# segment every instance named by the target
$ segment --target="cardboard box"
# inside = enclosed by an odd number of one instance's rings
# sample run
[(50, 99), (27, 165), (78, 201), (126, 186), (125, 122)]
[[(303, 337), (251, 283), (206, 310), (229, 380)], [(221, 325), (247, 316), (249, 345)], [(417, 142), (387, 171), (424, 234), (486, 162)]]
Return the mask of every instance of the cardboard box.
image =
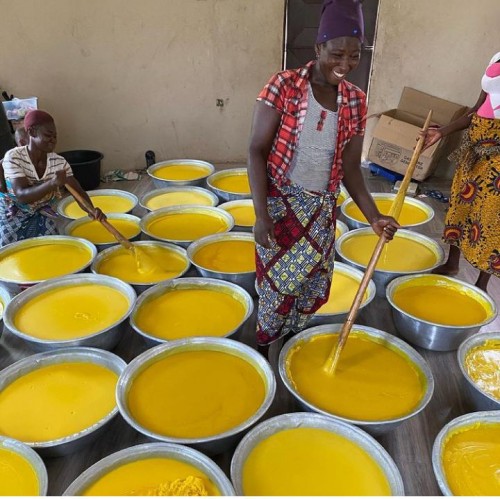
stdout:
[[(419, 132), (424, 123), (430, 108), (433, 112), (431, 124), (446, 125), (465, 112), (468, 107), (439, 98), (405, 86), (401, 96), (398, 108), (389, 110), (381, 114), (378, 122), (374, 129), (367, 159), (394, 172), (404, 174), (411, 159)], [(452, 134), (429, 148), (423, 151), (416, 166), (413, 180), (422, 181), (434, 172), (441, 157), (458, 145), (459, 134)]]

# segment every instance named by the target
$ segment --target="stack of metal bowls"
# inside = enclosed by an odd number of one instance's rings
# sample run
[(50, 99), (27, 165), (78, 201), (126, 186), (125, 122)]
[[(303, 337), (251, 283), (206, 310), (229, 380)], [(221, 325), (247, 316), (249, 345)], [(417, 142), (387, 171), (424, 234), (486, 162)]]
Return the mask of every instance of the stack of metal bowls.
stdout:
[(391, 307), (394, 321), (399, 334), (405, 339), (413, 344), (429, 350), (444, 351), (456, 350), (467, 337), (479, 331), (481, 327), (493, 321), (497, 315), (497, 308), (495, 303), (485, 292), (470, 284), (447, 276), (439, 276), (440, 280), (458, 284), (477, 296), (479, 300), (487, 304), (489, 310), (486, 317), (482, 322), (466, 326), (457, 326), (434, 323), (415, 316), (405, 311), (394, 302), (394, 295), (400, 286), (410, 282), (416, 282), (420, 279), (426, 278), (426, 274), (414, 274), (416, 275), (403, 276), (393, 280), (387, 287), (386, 296)]
[[(114, 372), (119, 376), (127, 365), (121, 358), (109, 352), (93, 348), (64, 348), (49, 352), (41, 353), (30, 356), (16, 362), (0, 372), (0, 392), (16, 380), (37, 370), (48, 366), (71, 362), (80, 363), (90, 363), (102, 366)], [(113, 410), (98, 422), (79, 432), (59, 439), (46, 441), (28, 442), (22, 442), (37, 451), (40, 455), (49, 457), (60, 456), (75, 452), (94, 441), (105, 432), (113, 419), (118, 413), (116, 405)]]
[(306, 329), (289, 340), (284, 346), (280, 353), (279, 360), (279, 374), (286, 388), (297, 401), (301, 407), (307, 411), (316, 412), (357, 426), (373, 435), (381, 435), (391, 431), (402, 423), (422, 412), (432, 397), (434, 386), (434, 379), (431, 371), (427, 363), (414, 349), (398, 338), (388, 333), (369, 327), (356, 324), (352, 326), (353, 330), (361, 332), (376, 341), (385, 345), (399, 353), (417, 366), (425, 380), (424, 394), (419, 403), (412, 411), (403, 416), (387, 420), (372, 421), (351, 419), (327, 412), (304, 399), (296, 389), (295, 385), (289, 377), (287, 370), (287, 360), (290, 353), (300, 343), (309, 341), (316, 337), (340, 332), (343, 324), (331, 324), (318, 326)]
[[(160, 189), (156, 189), (148, 192), (141, 198), (140, 203), (141, 207), (148, 211), (153, 211), (175, 205), (180, 206), (190, 205), (194, 204), (198, 205), (217, 206), (219, 201), (217, 196), (210, 191), (201, 187), (189, 186), (183, 187), (169, 187)], [(152, 209), (151, 204), (154, 200), (170, 194), (183, 194), (200, 196), (204, 199), (204, 203), (195, 203), (185, 202), (173, 204), (166, 204)]]
[(251, 198), (251, 192), (237, 192), (224, 190), (217, 186), (217, 182), (222, 179), (234, 176), (248, 177), (247, 167), (242, 168), (235, 168), (217, 171), (207, 178), (207, 187), (211, 190), (224, 202)]
[[(175, 159), (173, 160), (163, 161), (150, 166), (147, 170), (148, 175), (151, 177), (156, 188), (187, 186), (205, 186), (205, 182), (208, 176), (212, 174), (215, 170), (214, 166), (209, 162), (193, 159)], [(206, 171), (206, 173), (199, 177), (191, 180), (182, 180), (166, 179), (158, 176), (157, 171), (173, 165), (180, 165), (200, 167)]]
[[(120, 377), (117, 388), (117, 401), (120, 412), (124, 419), (135, 429), (142, 434), (153, 440), (188, 445), (209, 455), (219, 454), (227, 450), (237, 442), (243, 433), (264, 417), (270, 407), (275, 395), (276, 383), (272, 369), (266, 359), (252, 348), (242, 343), (225, 338), (211, 338), (204, 337), (173, 341), (150, 349), (137, 357), (129, 364)], [(265, 398), (258, 410), (248, 419), (239, 425), (223, 433), (207, 437), (191, 438), (178, 438), (153, 432), (141, 425), (133, 416), (128, 405), (128, 394), (132, 384), (137, 376), (146, 368), (166, 357), (176, 353), (194, 351), (217, 351), (234, 355), (248, 362), (259, 372), (263, 379), (265, 387)]]
[(458, 349), (457, 356), (459, 366), (463, 376), (466, 391), (469, 400), (476, 411), (487, 411), (500, 410), (500, 400), (480, 388), (471, 377), (466, 366), (466, 360), (472, 349), (483, 346), (488, 342), (495, 342), (500, 343), (500, 332), (486, 332), (472, 335), (462, 343)]

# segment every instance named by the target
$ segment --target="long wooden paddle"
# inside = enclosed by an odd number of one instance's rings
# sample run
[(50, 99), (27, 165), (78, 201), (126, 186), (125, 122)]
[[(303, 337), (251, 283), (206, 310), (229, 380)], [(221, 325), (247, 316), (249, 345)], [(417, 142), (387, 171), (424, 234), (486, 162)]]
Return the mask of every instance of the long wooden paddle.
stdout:
[[(336, 369), (339, 359), (357, 315), (370, 280), (383, 250), (384, 246), (388, 241), (384, 231), (378, 241), (363, 277), (346, 320), (339, 335), (337, 342), (332, 349), (322, 369), (329, 375), (333, 375)], [(403, 206), (406, 193), (417, 163), (424, 144), (426, 133), (429, 127), (432, 115), (432, 110), (430, 110), (422, 129), (422, 133), (418, 140), (400, 188), (392, 204), (389, 215), (398, 220)]]

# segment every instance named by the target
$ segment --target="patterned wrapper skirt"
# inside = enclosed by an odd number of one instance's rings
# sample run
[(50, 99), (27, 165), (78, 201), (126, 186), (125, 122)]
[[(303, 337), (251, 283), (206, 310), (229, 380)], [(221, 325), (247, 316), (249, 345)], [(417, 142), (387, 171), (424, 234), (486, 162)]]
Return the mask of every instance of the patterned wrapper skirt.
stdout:
[(450, 158), (457, 162), (457, 168), (453, 179), (449, 210), (446, 217), (443, 239), (446, 243), (459, 247), (466, 259), (477, 269), (500, 277), (500, 119), (487, 119), (474, 115), (471, 124), (465, 133), (461, 146)]
[(293, 331), (297, 332), (303, 329), (311, 317), (328, 300), (334, 263), (335, 249), (335, 214), (337, 193), (310, 193), (296, 185), (280, 187), (271, 184), (268, 195), (268, 211), (275, 224), (275, 234), (276, 240), (269, 249), (256, 245), (256, 267), (259, 302), (257, 325), (257, 344), (266, 345)]

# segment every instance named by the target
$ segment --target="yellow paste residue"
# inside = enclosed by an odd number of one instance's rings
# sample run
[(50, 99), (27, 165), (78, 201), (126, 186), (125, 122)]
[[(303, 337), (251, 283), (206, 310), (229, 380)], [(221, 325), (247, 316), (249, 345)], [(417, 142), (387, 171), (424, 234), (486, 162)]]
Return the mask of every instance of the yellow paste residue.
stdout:
[(486, 342), (469, 350), (465, 358), (465, 367), (468, 374), (472, 380), (480, 389), (496, 399), (500, 402), (500, 340), (495, 339), (486, 341)]
[(196, 350), (186, 352), (174, 353), (155, 362), (141, 371), (133, 381), (128, 392), (128, 405), (133, 418), (150, 431), (163, 435), (179, 438), (200, 438), (212, 436), (228, 431), (244, 422), (254, 415), (265, 399), (265, 384), (261, 375), (251, 363), (238, 356), (219, 351), (207, 350)]
[[(396, 234), (395, 238), (390, 242), (385, 245), (381, 257), (378, 262), (376, 268), (378, 270), (399, 272), (423, 270), (433, 267), (437, 262), (437, 256), (432, 250), (423, 243), (416, 240), (399, 236)], [(346, 257), (361, 265), (367, 265), (372, 255), (379, 238), (376, 234), (358, 234), (344, 240), (342, 244), (341, 249)]]
[(181, 181), (188, 180), (196, 180), (208, 176), (210, 173), (210, 169), (204, 165), (196, 164), (170, 164), (156, 169), (153, 175), (156, 177), (167, 180)]
[[(360, 284), (360, 280), (340, 270), (334, 270), (332, 280), (328, 301), (315, 313), (320, 314), (336, 314), (349, 311)], [(363, 302), (365, 302), (368, 297), (368, 292), (364, 293)]]
[(288, 376), (298, 393), (310, 403), (329, 413), (351, 419), (371, 421), (393, 419), (407, 415), (419, 404), (424, 394), (424, 378), (418, 367), (400, 352), (359, 332), (351, 332), (344, 348), (334, 375), (326, 374), (322, 367), (338, 338), (338, 334), (328, 334), (317, 336), (308, 341), (301, 342), (292, 349), (286, 360), (286, 368)]
[[(129, 198), (117, 195), (96, 195), (91, 197), (93, 205), (100, 208), (105, 213), (126, 213), (133, 209), (134, 205), (133, 201)], [(65, 215), (71, 218), (77, 219), (88, 215), (80, 208), (76, 201), (72, 201), (65, 206), (64, 211)]]
[(442, 454), (442, 463), (448, 485), (454, 495), (469, 496), (500, 496), (500, 425), (493, 423), (478, 423), (455, 430), (444, 443)]
[(40, 494), (40, 488), (38, 478), (34, 469), (27, 459), (12, 450), (0, 447), (0, 496), (35, 496)]
[(83, 492), (84, 496), (206, 496), (220, 495), (220, 492), (208, 476), (196, 467), (184, 462), (165, 457), (153, 457), (130, 462), (120, 465), (103, 475)]
[(3, 317), (5, 306), (2, 300), (0, 298), (0, 321)]
[[(97, 270), (99, 273), (116, 277), (128, 283), (145, 283), (158, 282), (180, 276), (187, 266), (187, 259), (172, 249), (155, 246), (148, 246), (142, 245), (134, 247), (140, 250), (139, 257), (141, 265), (137, 267), (135, 258), (132, 252), (122, 247), (118, 248), (102, 260)], [(144, 265), (141, 264), (145, 261)]]
[(219, 241), (208, 244), (199, 249), (193, 256), (194, 263), (204, 268), (220, 272), (232, 273), (255, 272), (255, 242), (247, 240), (238, 240), (230, 239), (225, 241)]
[(212, 206), (212, 199), (207, 195), (199, 192), (186, 190), (186, 191), (179, 190), (177, 191), (159, 194), (149, 199), (146, 203), (147, 208), (151, 210), (156, 210), (165, 207), (180, 205), (197, 205)]
[(45, 442), (70, 436), (95, 424), (110, 413), (115, 407), (115, 391), (118, 375), (106, 367), (88, 362), (64, 362), (39, 368), (20, 377), (5, 387), (0, 393), (0, 434), (26, 442)]
[(235, 225), (246, 227), (252, 227), (255, 225), (256, 217), (254, 209), (253, 204), (244, 204), (240, 205), (234, 205), (223, 209), (232, 215), (235, 221)]
[[(72, 236), (84, 238), (95, 244), (117, 243), (115, 238), (100, 222), (93, 220), (81, 224), (73, 228), (71, 231)], [(136, 236), (140, 233), (140, 228), (138, 223), (131, 220), (119, 219), (115, 219), (108, 217), (108, 222), (120, 232), (125, 238), (130, 239)]]
[(244, 305), (237, 298), (230, 294), (212, 289), (172, 289), (162, 295), (144, 302), (137, 311), (136, 318), (137, 325), (143, 332), (162, 339), (171, 340), (196, 336), (224, 336), (238, 327), (244, 319), (246, 312)]
[(475, 293), (463, 286), (444, 280), (438, 276), (427, 276), (424, 278), (420, 278), (407, 282), (396, 289), (393, 295), (394, 303), (408, 314), (433, 323), (454, 326), (466, 326), (481, 323), (487, 318), (488, 312), (485, 307), (486, 302)]
[(244, 174), (229, 174), (218, 178), (213, 180), (212, 183), (214, 187), (223, 191), (235, 193), (240, 194), (250, 194), (250, 186), (248, 176), (245, 172)]
[(247, 496), (354, 496), (368, 495), (373, 496), (391, 495), (390, 485), (383, 471), (376, 461), (363, 449), (355, 443), (342, 436), (327, 430), (316, 428), (295, 428), (280, 431), (259, 442), (250, 452), (243, 466), (242, 479), (243, 494)]
[(23, 282), (40, 281), (65, 275), (79, 270), (90, 264), (92, 256), (88, 248), (81, 244), (61, 241), (62, 242), (53, 242), (25, 247), (7, 254), (0, 260), (0, 278), (12, 281)]
[(344, 192), (340, 191), (340, 192), (337, 198), (336, 205), (337, 206), (341, 206), (343, 203), (347, 198)]
[(130, 305), (128, 298), (121, 292), (110, 286), (84, 283), (59, 287), (48, 291), (33, 298), (22, 305), (14, 316), (14, 326), (27, 335), (46, 340), (67, 340), (87, 336), (103, 330), (111, 326), (124, 317)]
[[(398, 219), (399, 224), (405, 226), (418, 224), (428, 220), (428, 213), (420, 207), (405, 201), (402, 208), (401, 213)], [(345, 205), (345, 214), (358, 221), (367, 223), (366, 219), (357, 205), (353, 202)], [(393, 201), (392, 199), (379, 199), (375, 198), (374, 200), (379, 212), (385, 215), (389, 214)]]
[(191, 213), (173, 213), (162, 216), (152, 220), (147, 224), (147, 230), (155, 236), (163, 239), (181, 241), (192, 241), (211, 234), (220, 233), (228, 231), (229, 227), (226, 220), (221, 216), (217, 214), (201, 213)]

